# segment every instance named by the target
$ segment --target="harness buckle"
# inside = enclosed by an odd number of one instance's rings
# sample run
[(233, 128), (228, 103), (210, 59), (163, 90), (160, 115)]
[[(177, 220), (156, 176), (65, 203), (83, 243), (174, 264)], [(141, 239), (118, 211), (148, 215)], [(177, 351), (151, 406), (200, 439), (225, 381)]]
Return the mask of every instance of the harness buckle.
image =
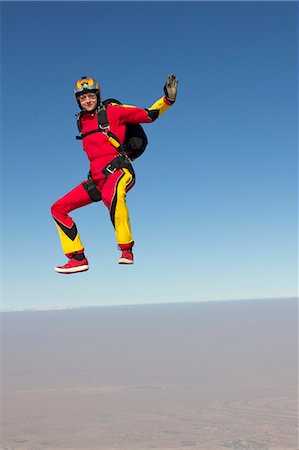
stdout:
[(110, 174), (111, 174), (115, 173), (117, 169), (114, 165), (110, 163), (111, 164), (109, 164), (105, 167), (105, 171), (106, 171)]
[(108, 124), (109, 125), (105, 124), (103, 125), (99, 124), (99, 129), (105, 134), (109, 133), (107, 132), (110, 131), (110, 125)]

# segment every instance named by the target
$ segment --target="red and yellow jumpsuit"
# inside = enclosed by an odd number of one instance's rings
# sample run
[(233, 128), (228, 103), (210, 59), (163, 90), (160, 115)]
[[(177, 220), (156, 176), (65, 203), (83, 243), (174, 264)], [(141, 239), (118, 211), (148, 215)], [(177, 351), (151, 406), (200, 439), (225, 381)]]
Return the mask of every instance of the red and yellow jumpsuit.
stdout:
[[(131, 231), (129, 214), (126, 202), (126, 194), (133, 186), (135, 181), (134, 172), (124, 168), (118, 170), (106, 177), (102, 171), (119, 153), (115, 147), (111, 144), (105, 134), (100, 132), (91, 134), (83, 138), (83, 147), (90, 162), (90, 171), (93, 181), (100, 192), (102, 200), (109, 210), (111, 219), (115, 229), (118, 246), (122, 250), (131, 249), (134, 243)], [(51, 212), (56, 224), (61, 241), (63, 251), (69, 259), (76, 253), (83, 253), (84, 249), (75, 223), (69, 215), (71, 211), (89, 204), (93, 201), (84, 187), (85, 180), (51, 206)], [(172, 104), (165, 96), (158, 100), (149, 108), (144, 109), (132, 106), (116, 105), (107, 105), (106, 110), (111, 132), (117, 137), (121, 144), (125, 141), (126, 123), (150, 123), (163, 114)], [(82, 134), (87, 133), (98, 128), (98, 121), (97, 114), (84, 111), (81, 116)]]

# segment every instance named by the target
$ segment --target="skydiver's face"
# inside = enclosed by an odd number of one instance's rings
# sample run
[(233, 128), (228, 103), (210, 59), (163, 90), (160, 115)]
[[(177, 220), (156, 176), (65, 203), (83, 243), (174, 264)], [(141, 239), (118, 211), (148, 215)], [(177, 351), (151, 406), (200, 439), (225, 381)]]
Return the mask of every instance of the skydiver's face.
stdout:
[(89, 112), (93, 111), (96, 109), (97, 105), (97, 95), (94, 93), (87, 93), (79, 96), (79, 101), (82, 108), (83, 109)]

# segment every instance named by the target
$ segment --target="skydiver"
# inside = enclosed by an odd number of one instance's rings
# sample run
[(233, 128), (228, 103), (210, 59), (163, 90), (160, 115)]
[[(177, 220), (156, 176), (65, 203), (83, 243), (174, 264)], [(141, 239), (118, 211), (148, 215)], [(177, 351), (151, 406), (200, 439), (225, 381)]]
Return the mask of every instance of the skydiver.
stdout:
[[(135, 136), (126, 145), (126, 124), (151, 123), (163, 114), (176, 100), (178, 82), (175, 75), (169, 75), (164, 88), (165, 95), (158, 100), (149, 108), (142, 108), (114, 103), (102, 104), (100, 85), (93, 77), (82, 77), (76, 83), (74, 91), (77, 102), (81, 110), (79, 121), (82, 136), (83, 148), (90, 162), (90, 172), (88, 178), (53, 204), (51, 208), (51, 213), (55, 221), (59, 234), (63, 251), (69, 261), (64, 265), (55, 267), (55, 271), (62, 274), (69, 274), (88, 270), (89, 266), (79, 234), (75, 223), (68, 213), (96, 201), (102, 200), (109, 211), (111, 220), (115, 230), (118, 247), (121, 253), (118, 264), (134, 264), (134, 259), (132, 250), (134, 243), (130, 225), (129, 213), (126, 203), (126, 194), (135, 184), (135, 174), (130, 159), (133, 160), (134, 150), (138, 152), (139, 140)], [(106, 128), (100, 125), (100, 114), (104, 114), (101, 120), (106, 119)]]

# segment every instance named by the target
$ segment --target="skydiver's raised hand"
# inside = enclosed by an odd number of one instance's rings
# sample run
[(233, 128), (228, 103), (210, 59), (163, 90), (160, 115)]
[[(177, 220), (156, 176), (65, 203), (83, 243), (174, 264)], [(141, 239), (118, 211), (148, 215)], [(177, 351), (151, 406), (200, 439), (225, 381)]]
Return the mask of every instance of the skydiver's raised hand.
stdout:
[(173, 103), (176, 99), (177, 91), (178, 80), (177, 80), (175, 75), (174, 74), (170, 74), (167, 78), (166, 83), (164, 87), (164, 92), (166, 96), (167, 100)]

